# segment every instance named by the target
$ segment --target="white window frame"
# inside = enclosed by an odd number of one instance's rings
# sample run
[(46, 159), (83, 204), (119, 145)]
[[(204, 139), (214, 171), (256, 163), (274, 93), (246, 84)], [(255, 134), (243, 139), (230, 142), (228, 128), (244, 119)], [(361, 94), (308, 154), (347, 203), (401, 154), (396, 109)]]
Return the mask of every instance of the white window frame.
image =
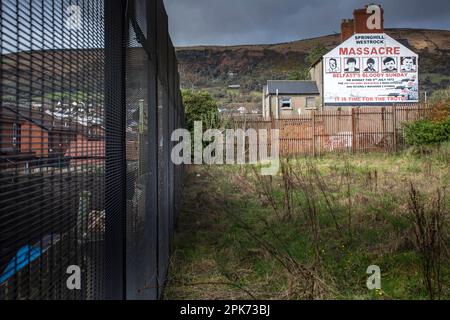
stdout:
[(14, 148), (16, 148), (18, 147), (19, 133), (19, 127), (17, 123), (13, 123), (12, 128), (12, 144)]
[[(280, 106), (281, 110), (291, 110), (293, 109), (292, 102), (292, 97), (284, 97), (280, 99)], [(282, 106), (287, 102), (285, 101), (289, 101), (288, 104), (289, 102), (289, 107), (285, 106)]]

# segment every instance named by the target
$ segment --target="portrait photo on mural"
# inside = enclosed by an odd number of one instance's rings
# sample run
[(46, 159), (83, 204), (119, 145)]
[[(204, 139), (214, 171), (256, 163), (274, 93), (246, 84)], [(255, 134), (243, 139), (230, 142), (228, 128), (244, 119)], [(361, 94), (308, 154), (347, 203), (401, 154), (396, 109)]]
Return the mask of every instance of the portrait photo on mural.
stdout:
[(397, 59), (396, 57), (384, 57), (383, 59), (382, 57), (383, 65), (383, 72), (398, 72)]
[(360, 72), (360, 58), (357, 58), (351, 57), (349, 58), (345, 58), (345, 67), (344, 71), (347, 73), (351, 73)]
[(362, 70), (365, 72), (379, 72), (379, 59), (377, 58), (369, 58), (365, 57), (367, 58), (363, 58), (363, 65), (364, 69)]
[(326, 59), (326, 72), (329, 73), (340, 73), (341, 71), (341, 59), (338, 57), (332, 57)]
[(416, 71), (416, 67), (417, 61), (416, 57), (402, 57), (401, 60), (401, 71), (411, 72), (415, 72)]

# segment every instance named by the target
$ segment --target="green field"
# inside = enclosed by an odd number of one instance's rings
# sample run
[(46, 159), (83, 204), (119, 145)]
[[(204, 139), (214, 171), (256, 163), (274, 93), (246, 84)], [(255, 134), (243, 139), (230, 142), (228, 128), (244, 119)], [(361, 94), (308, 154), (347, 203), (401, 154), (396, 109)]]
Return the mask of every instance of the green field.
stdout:
[[(166, 299), (430, 299), (450, 299), (449, 224), (450, 149), (448, 145), (427, 155), (416, 155), (411, 152), (396, 154), (331, 155), (316, 159), (285, 159), (278, 177), (260, 177), (258, 168), (250, 166), (198, 166), (189, 168), (183, 210), (175, 240), (171, 268), (165, 294)], [(374, 264), (381, 268), (381, 290), (369, 291), (366, 286), (367, 267)], [(429, 271), (426, 277), (425, 265)]]

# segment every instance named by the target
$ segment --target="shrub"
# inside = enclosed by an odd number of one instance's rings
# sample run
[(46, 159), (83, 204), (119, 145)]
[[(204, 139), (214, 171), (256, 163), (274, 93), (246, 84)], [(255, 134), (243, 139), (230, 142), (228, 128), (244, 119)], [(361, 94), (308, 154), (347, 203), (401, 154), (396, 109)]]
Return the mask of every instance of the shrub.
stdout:
[(203, 130), (215, 128), (218, 128), (220, 124), (218, 108), (217, 103), (209, 93), (205, 91), (201, 91), (183, 90), (182, 93), (186, 116), (186, 126), (188, 130), (193, 131), (195, 121), (203, 121)]
[(447, 117), (444, 121), (434, 122), (429, 119), (425, 119), (406, 124), (404, 128), (406, 143), (412, 146), (420, 146), (435, 145), (450, 140), (450, 117)]

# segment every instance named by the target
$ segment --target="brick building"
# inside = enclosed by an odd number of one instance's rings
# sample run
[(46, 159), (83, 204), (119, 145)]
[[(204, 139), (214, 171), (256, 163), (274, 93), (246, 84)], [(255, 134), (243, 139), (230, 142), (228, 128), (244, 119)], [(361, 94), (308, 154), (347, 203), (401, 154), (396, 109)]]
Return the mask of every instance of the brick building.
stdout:
[(287, 118), (300, 115), (308, 115), (312, 110), (316, 110), (320, 103), (319, 92), (316, 82), (312, 81), (299, 81), (269, 80), (263, 89), (263, 115), (265, 119), (276, 119)]

